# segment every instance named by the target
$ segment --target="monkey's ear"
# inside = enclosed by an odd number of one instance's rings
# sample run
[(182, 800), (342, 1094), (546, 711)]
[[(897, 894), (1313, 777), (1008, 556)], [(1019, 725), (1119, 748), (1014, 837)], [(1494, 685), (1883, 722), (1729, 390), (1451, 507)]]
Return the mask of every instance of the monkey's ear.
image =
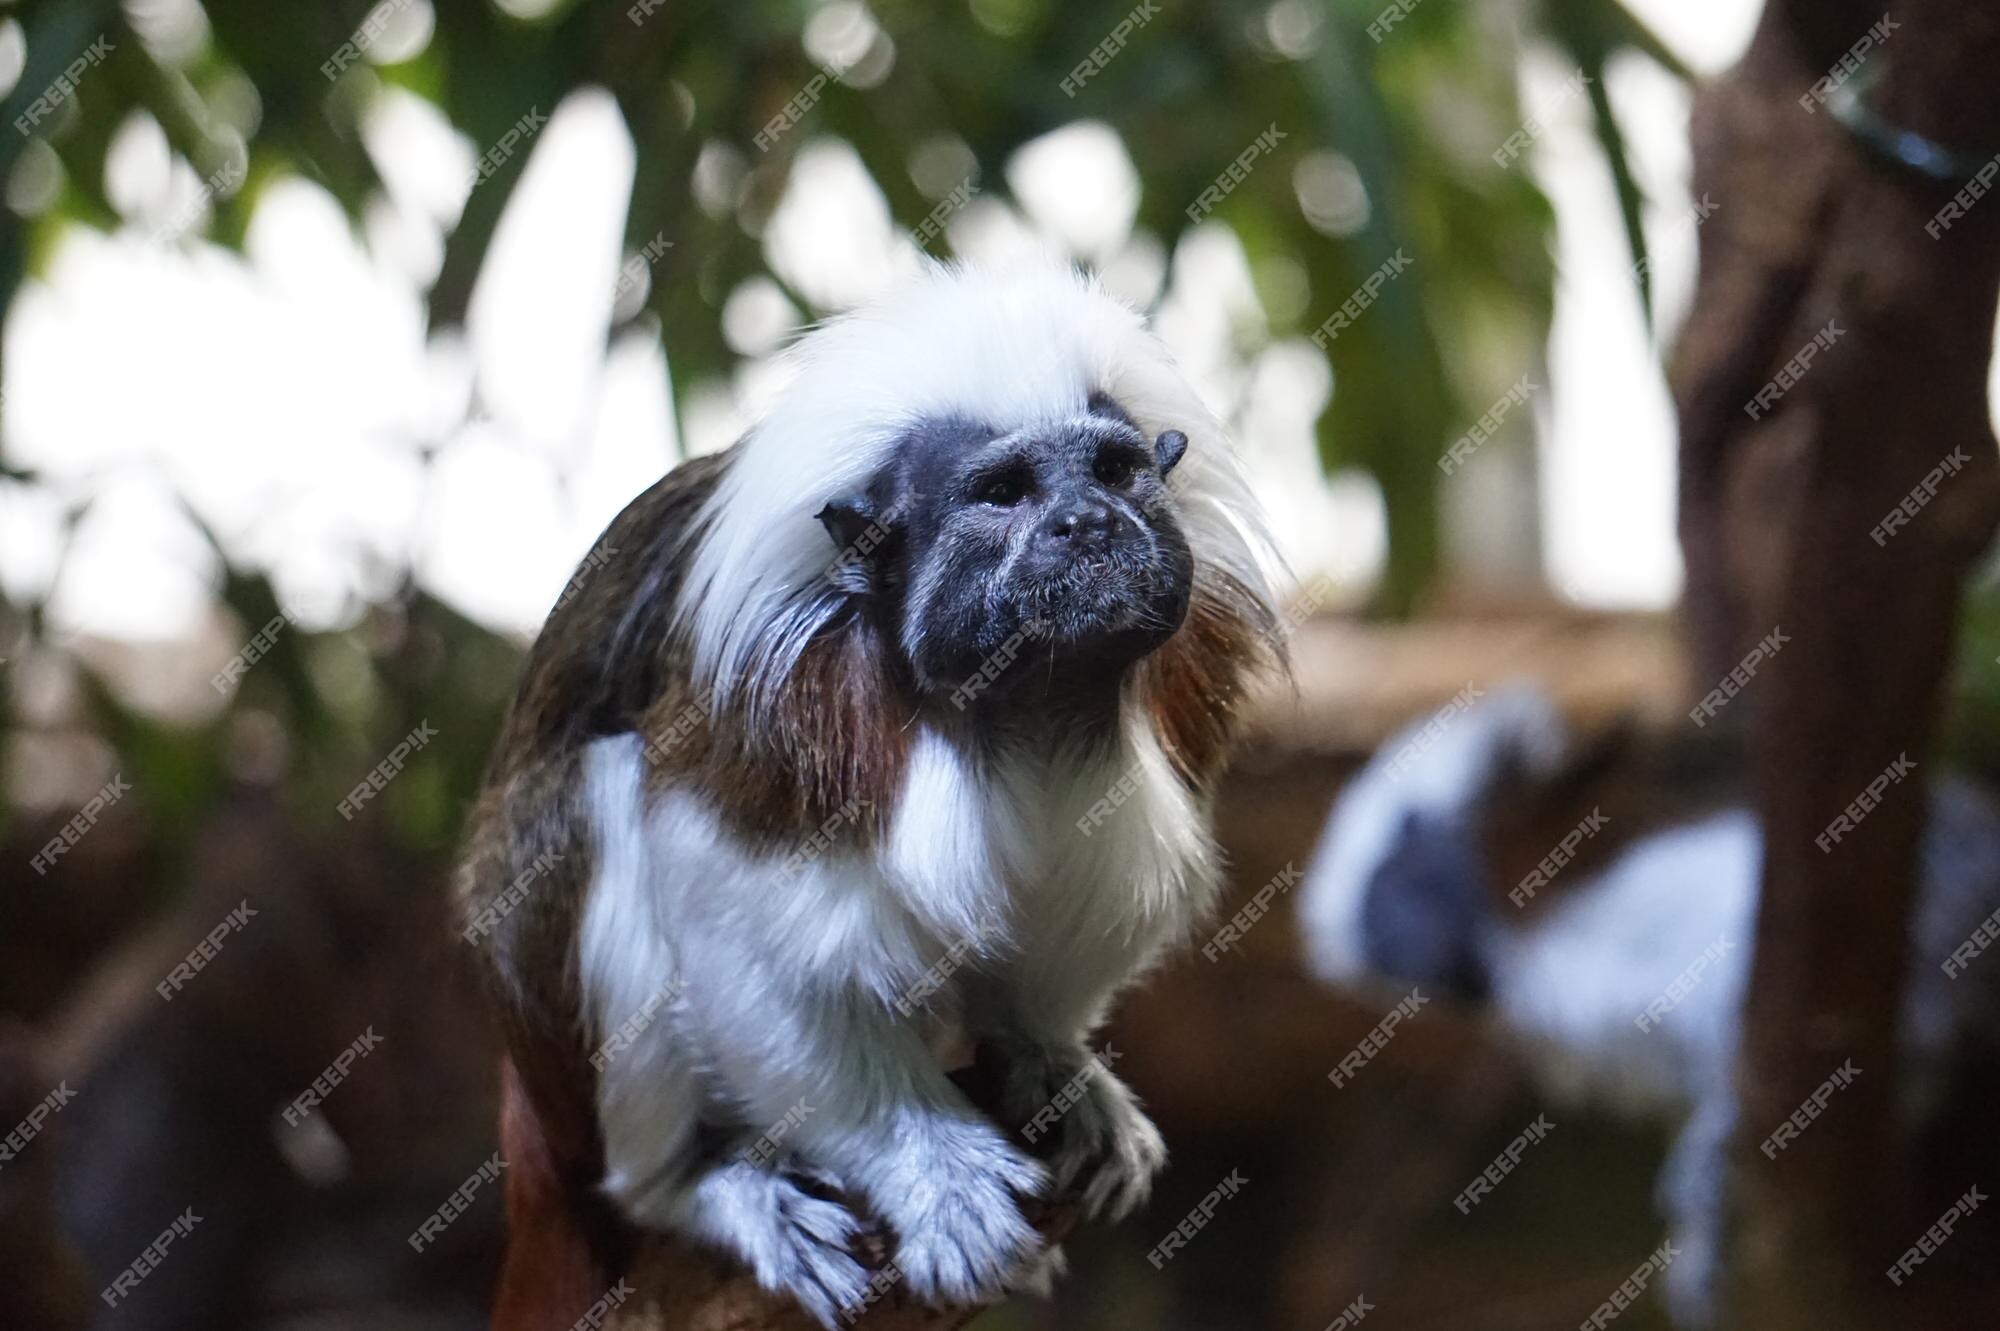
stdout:
[(870, 528), (878, 526), (873, 505), (863, 496), (856, 495), (833, 499), (823, 506), (815, 516), (844, 554), (851, 550), (858, 555), (865, 555), (869, 549), (858, 548), (868, 544)]
[(1155, 460), (1163, 477), (1169, 474), (1184, 456), (1188, 445), (1187, 436), (1181, 431), (1169, 429), (1158, 436), (1154, 446)]
[(876, 554), (888, 543), (893, 531), (891, 516), (881, 510), (865, 495), (854, 495), (831, 500), (815, 515), (838, 548), (833, 570), (836, 582), (847, 592), (858, 595), (866, 593), (875, 582), (871, 575)]

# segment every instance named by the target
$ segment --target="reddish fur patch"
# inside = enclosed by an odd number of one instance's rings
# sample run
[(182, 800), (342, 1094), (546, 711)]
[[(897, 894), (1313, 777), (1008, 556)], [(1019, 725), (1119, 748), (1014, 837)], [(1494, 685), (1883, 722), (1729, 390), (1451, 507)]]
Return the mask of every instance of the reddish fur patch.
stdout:
[[(809, 644), (754, 725), (737, 703), (719, 711), (662, 758), (650, 775), (655, 787), (686, 780), (714, 800), (729, 828), (750, 843), (767, 849), (788, 850), (829, 820), (840, 819), (866, 847), (882, 835), (901, 786), (908, 755), (908, 723), (915, 712), (887, 668), (885, 652), (872, 629), (857, 621), (821, 633)], [(643, 728), (650, 736), (670, 731), (689, 703), (687, 685), (681, 681), (648, 709)]]
[(573, 1146), (564, 1146), (561, 1131), (549, 1131), (535, 1108), (512, 1059), (503, 1060), (500, 1130), (509, 1236), (491, 1324), (496, 1331), (547, 1331), (571, 1326), (612, 1284), (611, 1263), (602, 1256), (593, 1220), (578, 1189)]
[(1182, 628), (1143, 664), (1140, 683), (1160, 741), (1182, 782), (1195, 791), (1211, 789), (1224, 764), (1246, 680), (1254, 669), (1272, 659), (1275, 625), (1261, 603), (1236, 580), (1224, 577), (1219, 588), (1198, 587)]

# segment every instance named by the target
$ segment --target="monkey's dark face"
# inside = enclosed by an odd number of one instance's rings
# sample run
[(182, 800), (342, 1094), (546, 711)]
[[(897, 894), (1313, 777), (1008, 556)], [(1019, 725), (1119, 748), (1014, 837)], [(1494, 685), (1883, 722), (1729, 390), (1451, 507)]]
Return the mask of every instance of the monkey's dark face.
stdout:
[(970, 419), (923, 421), (904, 440), (893, 475), (878, 478), (864, 499), (821, 514), (837, 541), (870, 520), (891, 531), (870, 587), (921, 691), (996, 702), (1023, 697), (1037, 688), (1107, 685), (1178, 630), (1189, 604), (1193, 561), (1165, 482), (1187, 446), (1184, 435), (1170, 430), (1151, 442), (1113, 401), (1097, 394), (1085, 414), (1058, 423), (1001, 434)]
[(1487, 950), (1494, 924), (1476, 837), (1455, 820), (1433, 814), (1410, 812), (1363, 895), (1358, 929), (1369, 965), (1396, 982), (1435, 986), (1456, 1000), (1475, 1002), (1485, 999), (1489, 985)]

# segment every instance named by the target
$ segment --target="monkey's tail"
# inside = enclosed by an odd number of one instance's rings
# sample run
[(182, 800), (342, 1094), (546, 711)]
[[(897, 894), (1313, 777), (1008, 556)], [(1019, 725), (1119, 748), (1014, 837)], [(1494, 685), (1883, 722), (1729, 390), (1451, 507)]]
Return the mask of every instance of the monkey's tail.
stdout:
[(512, 1057), (502, 1062), (500, 1132), (509, 1234), (492, 1320), (493, 1331), (567, 1331), (611, 1290), (619, 1266), (614, 1224), (588, 1186), (575, 1153), (541, 1116)]

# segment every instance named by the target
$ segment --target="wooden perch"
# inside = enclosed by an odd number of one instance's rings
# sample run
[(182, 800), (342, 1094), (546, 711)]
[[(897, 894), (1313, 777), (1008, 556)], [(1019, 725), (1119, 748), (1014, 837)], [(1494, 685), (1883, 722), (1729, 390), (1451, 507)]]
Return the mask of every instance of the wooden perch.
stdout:
[[(604, 1326), (620, 1331), (820, 1331), (819, 1325), (788, 1297), (767, 1292), (738, 1266), (679, 1242), (662, 1238), (648, 1238), (626, 1278), (636, 1291)], [(980, 1305), (938, 1310), (915, 1303), (883, 1267), (889, 1255), (880, 1238), (869, 1238), (860, 1255), (868, 1268), (881, 1274), (881, 1295), (850, 1324), (859, 1331), (942, 1331), (963, 1327), (986, 1308)], [(1059, 1204), (1038, 1218), (1038, 1229), (1053, 1244), (1074, 1228), (1075, 1212)]]

